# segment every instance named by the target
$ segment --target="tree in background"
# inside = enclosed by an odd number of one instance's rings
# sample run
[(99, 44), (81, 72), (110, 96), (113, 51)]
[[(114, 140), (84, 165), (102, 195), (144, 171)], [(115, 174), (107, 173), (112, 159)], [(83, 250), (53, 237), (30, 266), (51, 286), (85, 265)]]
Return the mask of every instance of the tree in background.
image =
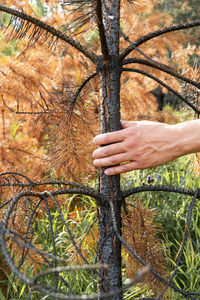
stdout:
[[(30, 16), (0, 4), (0, 10), (13, 16), (7, 24), (11, 31), (8, 35), (9, 39), (20, 40), (19, 49), (23, 48), (15, 62), (3, 60), (1, 87), (2, 101), (3, 138), (5, 142), (2, 148), (2, 169), (9, 164), (11, 169), (15, 167), (18, 171), (24, 171), (33, 176), (46, 177), (46, 164), (39, 162), (38, 155), (49, 154), (57, 176), (81, 180), (85, 173), (93, 175), (95, 171), (92, 166), (91, 161), (92, 146), (87, 144), (85, 140), (91, 141), (94, 134), (99, 132), (97, 120), (101, 119), (101, 132), (114, 131), (120, 129), (120, 103), (122, 117), (127, 119), (140, 118), (142, 114), (152, 115), (156, 109), (155, 99), (143, 88), (147, 83), (151, 90), (158, 84), (173, 92), (189, 105), (194, 108), (180, 93), (176, 92), (180, 87), (178, 79), (198, 87), (198, 83), (191, 79), (190, 70), (187, 77), (182, 75), (171, 67), (164, 65), (167, 61), (167, 44), (173, 52), (183, 39), (183, 34), (172, 38), (170, 32), (200, 25), (199, 21), (159, 30), (158, 21), (161, 17), (154, 15), (146, 19), (142, 16), (143, 6), (133, 7), (134, 15), (126, 14), (130, 7), (130, 1), (124, 2), (122, 6), (119, 1), (77, 1), (63, 1), (68, 10), (61, 13), (59, 8), (53, 7), (49, 19), (49, 24), (56, 26), (58, 30), (32, 17), (38, 14), (26, 0), (25, 5)], [(121, 242), (129, 248), (121, 237), (121, 207), (124, 201), (125, 195), (132, 195), (128, 191), (122, 192), (120, 186), (120, 176), (106, 177), (101, 169), (99, 173), (100, 182), (99, 193), (95, 190), (82, 186), (83, 194), (91, 196), (97, 200), (99, 228), (98, 261), (102, 264), (110, 267), (99, 270), (99, 294), (109, 293), (122, 286), (121, 269)], [(25, 114), (38, 116), (37, 121), (37, 131), (26, 136), (25, 132), (29, 126), (22, 126)], [(9, 137), (10, 123), (6, 123), (7, 115), (14, 113), (20, 116), (16, 119)], [(179, 48), (183, 58), (180, 64), (181, 71), (188, 66), (183, 56), (187, 54), (190, 49)], [(147, 14), (153, 11), (155, 2), (144, 4), (147, 10)], [(44, 200), (52, 195), (40, 193), (39, 199)], [(167, 38), (151, 40), (155, 37), (159, 37), (164, 33), (169, 33)], [(147, 265), (134, 251), (130, 250), (139, 260), (142, 264)], [(122, 299), (122, 292), (110, 298), (114, 299)], [(23, 39), (28, 36), (28, 47), (24, 45)], [(177, 60), (176, 54), (172, 61), (172, 66), (176, 64)], [(168, 21), (168, 15), (163, 15), (163, 20)], [(35, 157), (29, 150), (35, 148)], [(102, 100), (98, 101), (98, 89)], [(136, 12), (141, 13), (139, 22)], [(25, 154), (22, 159), (18, 152)], [(163, 81), (167, 79), (171, 87)], [(21, 159), (16, 166), (16, 158)], [(76, 191), (68, 189), (68, 194)], [(156, 271), (152, 270), (154, 275), (159, 276)], [(150, 28), (155, 31), (148, 34)], [(122, 20), (120, 25), (120, 8)], [(73, 37), (81, 35), (78, 40)], [(76, 183), (68, 183), (70, 187)], [(69, 20), (66, 25), (65, 17)], [(99, 82), (94, 81), (98, 76)], [(23, 2), (19, 8), (23, 9)], [(15, 147), (18, 141), (20, 146)], [(145, 44), (150, 40), (150, 45)], [(34, 285), (30, 280), (29, 285)], [(137, 68), (128, 67), (133, 65)], [(27, 122), (33, 123), (32, 119)], [(67, 44), (62, 44), (60, 40)]]
[(158, 7), (163, 10), (171, 14), (176, 21), (179, 22), (185, 22), (191, 20), (195, 20), (198, 18), (199, 14), (199, 4), (200, 4), (199, 0), (188, 0), (182, 1), (168, 0), (164, 0), (159, 3), (158, 2)]
[[(174, 22), (186, 22), (190, 20), (195, 20), (199, 17), (200, 11), (200, 1), (198, 0), (188, 0), (182, 1), (166, 0), (162, 0), (164, 1), (159, 1), (158, 6), (158, 8), (162, 11), (167, 11), (172, 17)], [(197, 54), (194, 48), (194, 53), (191, 55), (189, 63), (193, 66), (196, 64), (199, 66), (199, 55), (198, 51), (199, 41), (199, 33), (197, 29), (193, 28), (185, 32), (185, 35), (188, 42), (196, 46)]]

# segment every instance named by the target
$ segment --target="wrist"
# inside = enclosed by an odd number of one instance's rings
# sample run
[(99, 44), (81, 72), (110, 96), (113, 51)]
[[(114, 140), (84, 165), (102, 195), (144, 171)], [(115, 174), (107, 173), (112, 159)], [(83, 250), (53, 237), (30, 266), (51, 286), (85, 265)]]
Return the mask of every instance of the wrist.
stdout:
[(200, 150), (200, 120), (192, 120), (194, 121), (189, 121), (181, 123), (173, 126), (177, 127), (175, 129), (175, 133), (176, 131), (175, 137), (177, 140), (177, 146), (179, 150), (180, 154), (180, 155), (177, 156), (182, 156), (187, 154), (199, 152)]

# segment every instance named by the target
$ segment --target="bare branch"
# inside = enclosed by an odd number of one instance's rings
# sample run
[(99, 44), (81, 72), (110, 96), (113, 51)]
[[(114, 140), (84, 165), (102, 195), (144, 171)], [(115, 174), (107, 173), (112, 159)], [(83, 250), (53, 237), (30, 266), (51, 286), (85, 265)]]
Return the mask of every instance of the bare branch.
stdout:
[(163, 34), (164, 34), (175, 31), (186, 29), (194, 27), (200, 26), (200, 20), (195, 20), (197, 21), (190, 22), (183, 24), (182, 23), (175, 25), (163, 28), (150, 33), (144, 36), (143, 36), (137, 40), (128, 47), (122, 51), (120, 55), (120, 59), (123, 59), (131, 52), (137, 47), (146, 42), (150, 40)]
[[(148, 191), (154, 191), (169, 192), (178, 193), (187, 195), (192, 196), (194, 196), (196, 192), (192, 190), (188, 189), (186, 189), (175, 187), (170, 187), (162, 185), (143, 185), (145, 186), (140, 186), (130, 189), (123, 191), (122, 192), (122, 197), (123, 199), (130, 196), (135, 194), (138, 193)], [(198, 194), (198, 198), (200, 197)]]
[(162, 71), (173, 76), (186, 82), (191, 84), (192, 85), (197, 86), (195, 87), (200, 88), (200, 83), (192, 80), (189, 78), (180, 74), (174, 70), (170, 67), (164, 64), (157, 62), (153, 60), (149, 61), (149, 60), (140, 59), (136, 58), (130, 58), (123, 61), (122, 65), (124, 65), (132, 63), (140, 64), (144, 65), (149, 66)]
[[(76, 188), (69, 188), (58, 190), (52, 191), (51, 194), (53, 196), (68, 194), (77, 194), (89, 196), (99, 201), (102, 201), (101, 193), (100, 195), (96, 190), (86, 186), (80, 184), (79, 187), (77, 183), (69, 183), (58, 181), (48, 181), (46, 182), (23, 183), (15, 182), (1, 182), (0, 185), (1, 187), (10, 186), (30, 187), (34, 187), (44, 185), (56, 185), (61, 184), (61, 185), (65, 184), (67, 185), (76, 186)], [(41, 197), (43, 193), (41, 193), (34, 191), (24, 191), (22, 192), (23, 196), (28, 196)], [(0, 206), (0, 210), (5, 204), (5, 203)]]
[(23, 111), (25, 112), (21, 111), (15, 110), (7, 105), (7, 104), (4, 99), (3, 95), (1, 95), (2, 101), (4, 105), (7, 109), (13, 113), (18, 114), (24, 114), (35, 115), (39, 115), (49, 113), (49, 111), (44, 111), (46, 110), (37, 112), (33, 112)]
[(71, 102), (69, 108), (69, 112), (72, 112), (75, 104), (81, 92), (87, 83), (93, 78), (97, 75), (97, 72), (93, 72), (95, 73), (92, 73), (89, 77), (84, 80), (84, 81), (77, 90), (73, 97), (72, 96)]
[(129, 40), (128, 36), (123, 32), (120, 30), (120, 34), (124, 39), (124, 40), (129, 42), (130, 46), (133, 46), (136, 51), (143, 56), (148, 60), (153, 62), (154, 60), (152, 59), (148, 56), (142, 51), (137, 47), (135, 45), (131, 40)]
[(148, 73), (138, 69), (128, 68), (123, 68), (122, 71), (125, 71), (139, 73), (152, 79), (157, 82), (161, 85), (163, 86), (170, 91), (179, 98), (183, 101), (198, 114), (200, 114), (200, 111), (191, 103), (184, 97), (179, 93), (170, 87), (162, 81), (160, 80), (156, 77)]
[(96, 3), (96, 10), (95, 8), (97, 23), (101, 45), (102, 53), (105, 64), (107, 64), (109, 60), (109, 52), (107, 43), (105, 34), (105, 30), (102, 17), (102, 5), (101, 0), (97, 0)]
[[(7, 249), (5, 236), (6, 234), (12, 238), (16, 243), (41, 255), (41, 256), (48, 265), (50, 262), (47, 258), (55, 259), (59, 261), (65, 261), (61, 258), (62, 259), (57, 258), (54, 254), (47, 253), (42, 251), (34, 246), (29, 240), (18, 233), (8, 228), (9, 220), (12, 215), (13, 210), (19, 199), (23, 199), (26, 193), (22, 191), (16, 195), (11, 199), (11, 203), (6, 213), (4, 218), (4, 222), (0, 222), (0, 243), (2, 251), (5, 257), (8, 264), (11, 268), (14, 273), (29, 286), (32, 290), (36, 290), (35, 289), (58, 299), (99, 299), (115, 295), (133, 286), (137, 283), (143, 279), (143, 275), (148, 271), (145, 269), (140, 270), (136, 275), (133, 281), (129, 284), (123, 287), (113, 289), (109, 292), (103, 295), (85, 296), (72, 296), (58, 289), (53, 289), (45, 287), (38, 284), (37, 283), (38, 278), (42, 276), (46, 275), (50, 273), (57, 273), (70, 270), (91, 269), (107, 268), (109, 266), (91, 265), (85, 260), (77, 246), (65, 220), (63, 215), (55, 199), (54, 200), (53, 192), (46, 191), (42, 193), (34, 193), (30, 192), (29, 196), (39, 197), (40, 201), (39, 203), (47, 197), (51, 198), (58, 212), (60, 217), (64, 224), (72, 242), (75, 247), (77, 251), (88, 265), (79, 267), (65, 267), (53, 268), (49, 270), (43, 272), (37, 275), (32, 280), (24, 276), (15, 265)], [(36, 209), (33, 209), (32, 215), (36, 213)], [(46, 208), (49, 212), (49, 206), (46, 205)], [(63, 296), (58, 293), (64, 294)], [(50, 267), (53, 264), (51, 262)], [(29, 221), (30, 223), (31, 216)]]

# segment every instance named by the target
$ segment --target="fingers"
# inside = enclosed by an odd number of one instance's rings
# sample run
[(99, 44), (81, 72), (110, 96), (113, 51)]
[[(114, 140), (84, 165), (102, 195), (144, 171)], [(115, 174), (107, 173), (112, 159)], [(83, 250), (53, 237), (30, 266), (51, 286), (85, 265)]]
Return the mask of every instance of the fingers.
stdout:
[[(97, 167), (105, 167), (114, 166), (105, 170), (105, 175), (113, 175), (121, 173), (127, 172), (136, 168), (136, 162), (127, 162), (131, 160), (130, 159), (129, 143), (126, 142), (128, 137), (133, 136), (133, 132), (128, 129), (128, 127), (132, 127), (137, 125), (137, 122), (121, 121), (121, 125), (123, 130), (116, 131), (98, 135), (93, 139), (93, 143), (97, 145), (106, 145), (97, 149), (93, 152), (94, 164)], [(119, 164), (124, 163), (121, 165)], [(128, 149), (127, 147), (128, 144)]]
[(106, 157), (111, 157), (109, 156), (116, 155), (122, 153), (124, 153), (126, 150), (122, 143), (117, 143), (102, 147), (101, 147), (95, 150), (94, 150), (93, 154), (93, 158), (98, 159)]
[(133, 121), (127, 121), (122, 120), (120, 121), (121, 123), (122, 130), (123, 129), (130, 127), (136, 126), (137, 123)]
[(124, 139), (123, 134), (120, 129), (120, 131), (111, 132), (103, 134), (98, 135), (93, 139), (93, 143), (97, 145), (103, 145), (119, 142), (123, 140)]
[[(124, 140), (126, 138), (127, 132), (126, 130), (120, 130), (112, 132), (97, 135), (93, 140), (93, 143), (97, 145), (105, 145), (120, 142)], [(129, 127), (133, 127), (137, 125), (137, 122), (127, 121), (125, 121), (121, 120), (121, 123), (122, 129), (125, 129)]]
[(96, 167), (102, 167), (118, 165), (118, 164), (128, 161), (128, 155), (125, 153), (120, 153), (122, 154), (113, 155), (109, 157), (99, 158), (101, 159), (95, 159), (94, 162), (93, 162)]
[(134, 170), (139, 169), (139, 166), (137, 162), (133, 161), (132, 162), (126, 163), (122, 165), (118, 166), (110, 167), (112, 168), (107, 168), (104, 172), (105, 174), (109, 176), (127, 172)]

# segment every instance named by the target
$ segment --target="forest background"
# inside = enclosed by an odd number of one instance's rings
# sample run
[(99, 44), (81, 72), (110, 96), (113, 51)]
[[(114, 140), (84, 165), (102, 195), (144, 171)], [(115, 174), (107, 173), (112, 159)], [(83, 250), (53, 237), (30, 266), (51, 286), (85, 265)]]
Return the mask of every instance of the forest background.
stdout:
[[(2, 127), (0, 135), (0, 172), (14, 171), (22, 173), (36, 180), (57, 179), (74, 179), (79, 182), (89, 182), (94, 185), (99, 172), (93, 167), (91, 154), (93, 150), (92, 137), (99, 133), (99, 98), (97, 81), (92, 80), (80, 97), (87, 103), (87, 114), (80, 104), (74, 117), (69, 120), (63, 112), (66, 100), (63, 96), (82, 83), (85, 78), (94, 71), (88, 61), (74, 49), (61, 43), (49, 46), (38, 42), (29, 48), (24, 40), (17, 41), (14, 39), (8, 42), (10, 32), (3, 34), (9, 22), (9, 17), (2, 13), (0, 21), (1, 34), (0, 53), (0, 88), (2, 99), (0, 106)], [(155, 199), (150, 193), (147, 199), (136, 199), (138, 212), (144, 214), (144, 220), (149, 226), (148, 233), (152, 232), (151, 241), (157, 248), (154, 253), (160, 263), (154, 267), (162, 270), (163, 274), (168, 273), (176, 261), (176, 257), (181, 245), (183, 214), (188, 205), (180, 197), (173, 208), (169, 198), (161, 196)], [(199, 15), (200, 1), (164, 1), (135, 1), (131, 7), (125, 3), (122, 10), (123, 20), (121, 27), (131, 41), (149, 32), (174, 23), (197, 19)], [(158, 112), (155, 95), (151, 92), (159, 85), (152, 80), (135, 74), (125, 74), (122, 78), (122, 118), (128, 120), (140, 120), (145, 119), (163, 122), (174, 123), (198, 117), (181, 105), (178, 111), (168, 106), (162, 111)], [(148, 46), (144, 45), (140, 49), (148, 56), (178, 69), (182, 74), (195, 80), (199, 79), (199, 66), (200, 58), (198, 29), (192, 29), (176, 34), (170, 33), (150, 42)], [(193, 187), (198, 186), (198, 178), (194, 179), (199, 173), (199, 162), (198, 155), (183, 159), (154, 170), (140, 171), (124, 176), (124, 185), (134, 184), (138, 182), (156, 181), (164, 183), (182, 184), (186, 187)], [(63, 31), (67, 29), (72, 31), (65, 22), (66, 11), (59, 6), (57, 1), (50, 0), (16, 1), (6, 0), (1, 3), (22, 10), (30, 15), (34, 16)], [(84, 199), (67, 199), (70, 204), (66, 204), (66, 200), (64, 196), (60, 201), (71, 218), (71, 224), (78, 221), (81, 225), (77, 227), (77, 239), (82, 241), (83, 252), (95, 251), (95, 240), (97, 236), (97, 230), (95, 226), (85, 235), (84, 231), (83, 216), (87, 209), (89, 212), (87, 222), (91, 224), (95, 219), (95, 206), (90, 204)], [(200, 291), (196, 273), (200, 263), (197, 257), (186, 252), (180, 273), (175, 280), (178, 285), (187, 289), (195, 289)], [(138, 225), (139, 221), (134, 209), (124, 218), (124, 234), (129, 241), (134, 236), (137, 240), (138, 250), (145, 248), (144, 230)], [(158, 70), (153, 73), (166, 82), (173, 88), (185, 95), (198, 106), (199, 97), (198, 90), (185, 85)], [(98, 46), (98, 35), (91, 25), (88, 31), (81, 33), (75, 33), (86, 47), (97, 52)], [(134, 288), (126, 297), (141, 295), (147, 289), (150, 295), (157, 293), (160, 288), (159, 283), (152, 284), (150, 278), (146, 288)], [(125, 280), (132, 277), (138, 266), (136, 262), (130, 261), (128, 254), (124, 254), (124, 262), (128, 262), (129, 267), (125, 268)], [(15, 283), (12, 293), (20, 299), (25, 299), (26, 288), (21, 282), (21, 286)], [(2, 293), (7, 294), (7, 283), (10, 277), (8, 268), (3, 265), (3, 269), (7, 272), (2, 280)], [(152, 262), (153, 258), (151, 254), (140, 253), (147, 261)], [(195, 233), (199, 223), (199, 218), (196, 214), (196, 221), (193, 225)], [(45, 224), (45, 216), (40, 217), (40, 222)], [(129, 43), (121, 39), (122, 47)], [(141, 59), (141, 54), (137, 53), (133, 56)], [(127, 229), (136, 227), (135, 233)], [(89, 126), (85, 124), (85, 119), (89, 120)], [(167, 90), (163, 88), (162, 93), (167, 94)], [(159, 212), (154, 210), (159, 204)], [(144, 71), (151, 68), (143, 66)], [(85, 246), (90, 243), (90, 250)], [(191, 243), (188, 248), (191, 253)], [(42, 225), (39, 232), (42, 234)], [(160, 230), (166, 234), (160, 234)]]

